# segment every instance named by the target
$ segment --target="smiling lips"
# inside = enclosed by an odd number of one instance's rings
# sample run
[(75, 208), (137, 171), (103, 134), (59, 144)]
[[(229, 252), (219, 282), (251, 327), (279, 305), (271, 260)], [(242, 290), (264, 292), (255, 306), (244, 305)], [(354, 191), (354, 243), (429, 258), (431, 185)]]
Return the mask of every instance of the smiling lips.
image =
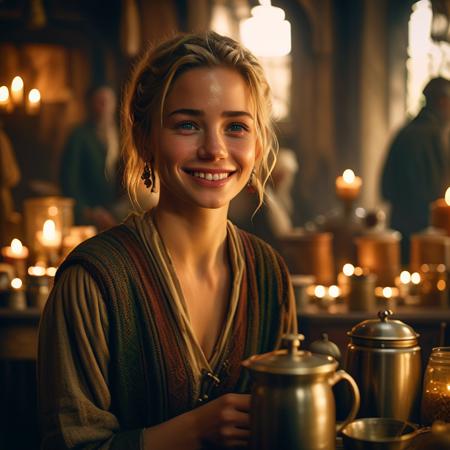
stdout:
[(219, 169), (211, 169), (207, 170), (203, 169), (184, 169), (184, 171), (195, 178), (200, 180), (213, 181), (220, 181), (225, 180), (234, 173), (234, 171)]

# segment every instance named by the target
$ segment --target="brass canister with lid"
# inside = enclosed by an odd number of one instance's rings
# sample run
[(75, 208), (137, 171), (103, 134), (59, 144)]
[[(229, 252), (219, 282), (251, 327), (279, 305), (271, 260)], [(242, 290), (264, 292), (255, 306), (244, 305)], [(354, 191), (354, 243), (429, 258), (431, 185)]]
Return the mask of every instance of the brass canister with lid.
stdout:
[(378, 319), (366, 320), (358, 324), (347, 333), (351, 340), (348, 345), (345, 366), (347, 371), (357, 382), (361, 396), (361, 406), (358, 417), (389, 417), (407, 421), (416, 421), (418, 417), (421, 388), (421, 351), (418, 341), (419, 335), (408, 325), (401, 321), (389, 319), (393, 311), (387, 310), (378, 313)]
[[(336, 432), (340, 430), (355, 417), (359, 406), (359, 393), (355, 381), (343, 370), (336, 371), (338, 363), (332, 356), (316, 354), (298, 349), (303, 336), (299, 335), (284, 335), (282, 342), (282, 348), (269, 353), (252, 356), (241, 364), (250, 370), (252, 381), (251, 410), (251, 450), (335, 450)], [(349, 415), (343, 423), (337, 426), (335, 415), (335, 402), (331, 388), (342, 379), (349, 383), (353, 396), (352, 406)]]

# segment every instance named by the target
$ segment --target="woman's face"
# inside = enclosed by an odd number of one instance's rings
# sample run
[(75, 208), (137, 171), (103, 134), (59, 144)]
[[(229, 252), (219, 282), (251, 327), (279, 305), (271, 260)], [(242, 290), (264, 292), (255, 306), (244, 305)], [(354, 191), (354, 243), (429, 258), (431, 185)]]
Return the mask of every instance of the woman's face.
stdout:
[(256, 157), (256, 145), (255, 112), (249, 89), (241, 75), (235, 70), (223, 67), (191, 69), (179, 76), (173, 85), (166, 99), (161, 126), (158, 127), (154, 136), (152, 149), (155, 157), (155, 165), (161, 181), (160, 192), (160, 203), (168, 202), (177, 208), (186, 207), (217, 208), (228, 207), (229, 202), (242, 190), (250, 178)]

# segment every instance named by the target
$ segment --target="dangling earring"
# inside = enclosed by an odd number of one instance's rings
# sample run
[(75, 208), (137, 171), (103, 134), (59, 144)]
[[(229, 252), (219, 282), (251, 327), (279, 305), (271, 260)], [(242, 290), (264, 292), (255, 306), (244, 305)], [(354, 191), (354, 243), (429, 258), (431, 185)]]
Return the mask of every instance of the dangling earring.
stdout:
[(143, 173), (141, 177), (147, 189), (151, 189), (151, 192), (156, 192), (155, 181), (155, 176), (153, 171), (147, 162), (146, 161), (144, 168)]
[(249, 179), (246, 186), (248, 192), (250, 193), (254, 193), (256, 192), (255, 183), (256, 173), (255, 168), (253, 168)]

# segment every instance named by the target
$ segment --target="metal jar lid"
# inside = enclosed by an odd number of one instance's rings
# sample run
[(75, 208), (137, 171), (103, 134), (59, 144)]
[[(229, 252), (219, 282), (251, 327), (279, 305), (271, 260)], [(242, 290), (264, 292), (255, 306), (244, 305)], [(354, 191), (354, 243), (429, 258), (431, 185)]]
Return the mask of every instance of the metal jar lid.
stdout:
[(282, 337), (281, 349), (268, 353), (253, 356), (242, 362), (243, 366), (255, 372), (279, 375), (311, 375), (328, 373), (336, 370), (338, 364), (333, 357), (325, 355), (314, 354), (308, 351), (299, 350), (300, 342), (305, 338), (301, 335), (293, 334), (287, 334)]
[(353, 343), (363, 346), (369, 347), (392, 348), (405, 348), (417, 346), (418, 342), (419, 334), (414, 331), (413, 328), (401, 321), (388, 319), (394, 313), (390, 310), (385, 310), (378, 313), (378, 319), (365, 320), (353, 327), (351, 331), (346, 334), (351, 337)]

